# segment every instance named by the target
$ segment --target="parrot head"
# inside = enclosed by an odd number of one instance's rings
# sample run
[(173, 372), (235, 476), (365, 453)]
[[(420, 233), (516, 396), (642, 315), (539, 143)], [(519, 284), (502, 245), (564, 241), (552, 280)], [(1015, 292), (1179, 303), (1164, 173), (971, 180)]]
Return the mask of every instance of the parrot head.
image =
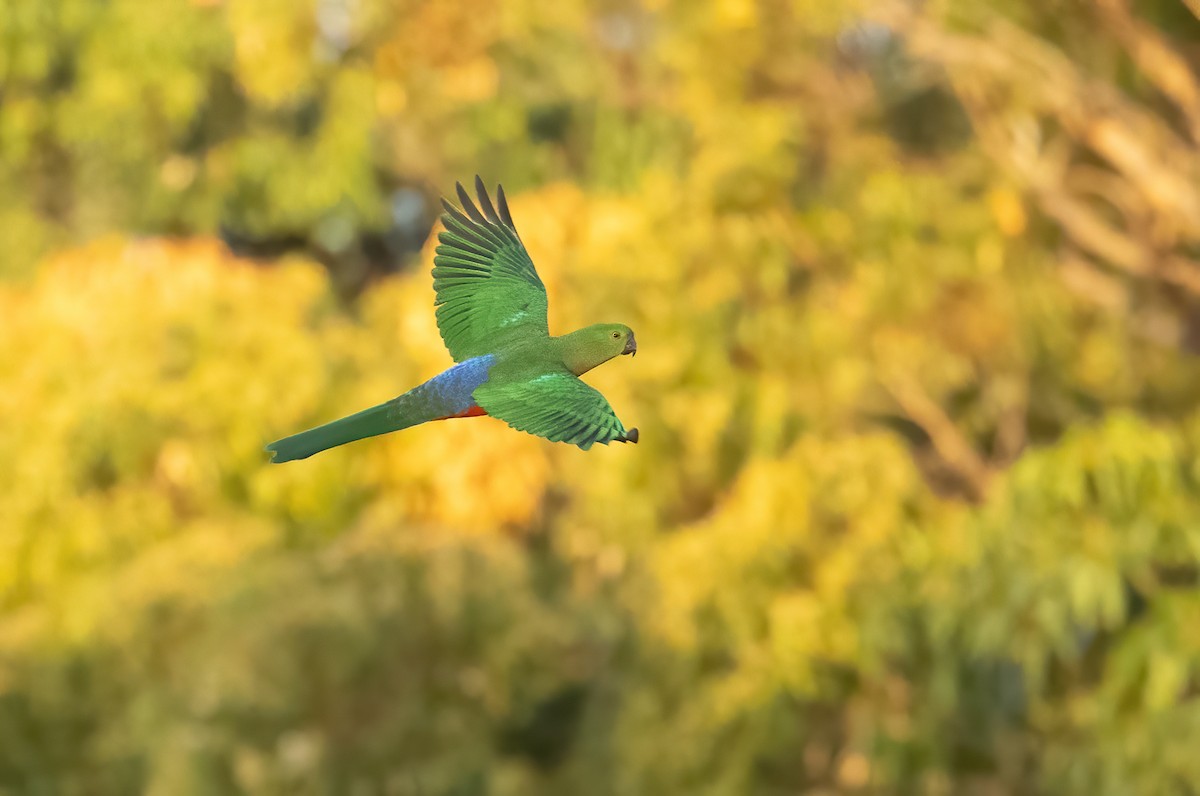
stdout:
[(612, 352), (611, 356), (620, 355), (636, 355), (637, 347), (635, 336), (631, 328), (623, 324), (602, 324), (598, 326), (605, 336), (606, 349)]
[(565, 345), (565, 360), (572, 372), (579, 375), (619, 355), (631, 355), (636, 353), (637, 345), (632, 329), (624, 324), (596, 324), (579, 330), (561, 338)]

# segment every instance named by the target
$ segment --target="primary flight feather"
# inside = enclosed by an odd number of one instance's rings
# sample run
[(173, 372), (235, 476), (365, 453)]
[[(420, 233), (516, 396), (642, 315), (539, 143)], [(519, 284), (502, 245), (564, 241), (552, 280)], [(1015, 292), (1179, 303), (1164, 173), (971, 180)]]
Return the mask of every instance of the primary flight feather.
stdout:
[(475, 179), (478, 207), (460, 183), (456, 186), (461, 209), (443, 199), (444, 211), (433, 271), (437, 326), (456, 365), (393, 400), (267, 445), (275, 463), (301, 459), (342, 444), (435, 420), (491, 415), (518, 429), (553, 441), (572, 443), (587, 451), (594, 443), (638, 442), (638, 429), (626, 430), (602, 394), (579, 379), (580, 375), (618, 355), (637, 353), (633, 330), (622, 324), (596, 324), (559, 337), (548, 334), (546, 290), (516, 230), (502, 187), (498, 187), (494, 207), (479, 176)]

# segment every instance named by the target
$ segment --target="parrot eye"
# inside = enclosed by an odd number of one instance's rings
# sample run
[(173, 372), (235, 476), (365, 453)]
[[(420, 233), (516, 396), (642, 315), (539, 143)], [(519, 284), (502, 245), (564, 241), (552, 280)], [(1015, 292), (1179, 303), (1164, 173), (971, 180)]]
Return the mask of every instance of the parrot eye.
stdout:
[(612, 337), (615, 339), (619, 339), (620, 335), (620, 332), (613, 332)]

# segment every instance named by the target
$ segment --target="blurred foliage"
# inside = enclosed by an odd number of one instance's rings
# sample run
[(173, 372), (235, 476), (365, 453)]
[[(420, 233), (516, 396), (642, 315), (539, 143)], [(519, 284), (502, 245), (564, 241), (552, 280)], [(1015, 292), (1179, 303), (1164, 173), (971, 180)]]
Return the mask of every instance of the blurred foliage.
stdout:
[[(508, 794), (1191, 793), (1200, 776), (1200, 369), (1194, 355), (1200, 338), (1200, 21), (1175, 0), (818, 3), (759, 0), (468, 3), (442, 0), (0, 0), (0, 597), (0, 794), (253, 793)], [(589, 374), (643, 443), (586, 453), (514, 433), (492, 419), (437, 423), (279, 467), (264, 466), (263, 442), (398, 394), (450, 364), (435, 328), (428, 271), (437, 194), (477, 171), (509, 188), (515, 219), (550, 291), (552, 330), (617, 319), (636, 328), (643, 354)]]

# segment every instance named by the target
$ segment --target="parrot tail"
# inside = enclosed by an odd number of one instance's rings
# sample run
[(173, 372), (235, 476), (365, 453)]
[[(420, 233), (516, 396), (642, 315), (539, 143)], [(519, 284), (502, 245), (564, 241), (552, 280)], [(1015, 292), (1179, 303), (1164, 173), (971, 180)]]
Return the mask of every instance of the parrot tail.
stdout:
[(271, 443), (265, 449), (273, 455), (271, 461), (277, 463), (303, 459), (324, 450), (364, 438), (402, 429), (425, 421), (420, 418), (411, 418), (411, 422), (406, 422), (399, 410), (409, 393), (392, 400), (320, 426), (307, 430)]
[(324, 450), (362, 439), (403, 429), (437, 419), (474, 416), (480, 414), (472, 397), (473, 390), (486, 381), (494, 356), (486, 355), (464, 361), (406, 393), (381, 404), (334, 421), (271, 443), (265, 449), (272, 454), (272, 463), (279, 463), (306, 458)]

